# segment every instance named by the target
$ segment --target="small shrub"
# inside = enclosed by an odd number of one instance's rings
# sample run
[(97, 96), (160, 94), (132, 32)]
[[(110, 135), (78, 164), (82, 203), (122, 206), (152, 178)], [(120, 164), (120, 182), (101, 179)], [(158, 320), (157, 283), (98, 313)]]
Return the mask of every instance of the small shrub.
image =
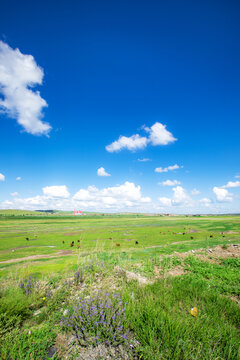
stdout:
[(127, 340), (129, 331), (124, 329), (124, 324), (126, 319), (125, 308), (118, 294), (114, 294), (114, 296), (110, 297), (109, 293), (101, 294), (103, 293), (99, 292), (88, 299), (80, 299), (79, 303), (66, 314), (61, 320), (61, 324), (64, 330), (70, 332), (76, 336), (79, 345), (86, 346), (91, 344), (96, 346), (101, 343), (108, 345), (117, 345), (123, 343)]

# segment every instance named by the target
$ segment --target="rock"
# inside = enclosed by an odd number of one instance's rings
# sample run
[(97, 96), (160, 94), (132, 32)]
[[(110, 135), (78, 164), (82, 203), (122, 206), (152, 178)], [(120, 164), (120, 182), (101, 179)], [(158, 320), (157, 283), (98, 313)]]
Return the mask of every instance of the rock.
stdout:
[(33, 316), (37, 316), (41, 313), (41, 309), (36, 310), (33, 314)]
[(57, 348), (53, 347), (51, 347), (48, 351), (47, 355), (47, 359), (50, 358), (52, 358), (55, 354), (57, 352)]

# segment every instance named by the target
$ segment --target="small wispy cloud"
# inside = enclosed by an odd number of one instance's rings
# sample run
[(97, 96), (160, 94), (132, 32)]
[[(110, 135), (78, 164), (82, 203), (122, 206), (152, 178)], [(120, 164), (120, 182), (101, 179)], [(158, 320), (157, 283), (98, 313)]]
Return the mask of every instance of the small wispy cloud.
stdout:
[(201, 192), (197, 189), (195, 188), (191, 191), (191, 195), (199, 195), (200, 193)]
[(153, 161), (151, 159), (147, 158), (140, 159), (139, 157), (138, 161), (141, 162), (146, 162)]
[(162, 167), (155, 168), (155, 172), (160, 173), (164, 173), (170, 171), (179, 169), (180, 167), (179, 165), (175, 164), (176, 165), (169, 166), (164, 168)]
[(181, 183), (180, 181), (176, 180), (165, 180), (167, 181), (160, 182), (157, 184), (164, 186), (173, 186), (180, 185)]
[(206, 206), (207, 207), (211, 207), (209, 206), (213, 203), (212, 202), (209, 198), (203, 198), (199, 200), (200, 205)]
[(5, 181), (5, 177), (1, 172), (0, 175), (0, 181)]
[(18, 192), (14, 192), (10, 194), (12, 197), (16, 197), (20, 195), (19, 194)]
[(19, 176), (15, 179), (18, 181), (22, 180), (21, 179), (21, 177)]

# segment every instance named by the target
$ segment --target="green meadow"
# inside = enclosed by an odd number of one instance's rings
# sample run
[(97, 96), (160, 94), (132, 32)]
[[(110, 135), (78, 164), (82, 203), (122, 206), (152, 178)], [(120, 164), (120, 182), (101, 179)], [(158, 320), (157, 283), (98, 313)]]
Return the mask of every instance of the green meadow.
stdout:
[(240, 359), (240, 309), (239, 305), (240, 281), (240, 216), (153, 216), (134, 214), (88, 214), (84, 216), (73, 216), (67, 213), (46, 214), (38, 212), (1, 211), (0, 216), (0, 359), (157, 359), (234, 359)]

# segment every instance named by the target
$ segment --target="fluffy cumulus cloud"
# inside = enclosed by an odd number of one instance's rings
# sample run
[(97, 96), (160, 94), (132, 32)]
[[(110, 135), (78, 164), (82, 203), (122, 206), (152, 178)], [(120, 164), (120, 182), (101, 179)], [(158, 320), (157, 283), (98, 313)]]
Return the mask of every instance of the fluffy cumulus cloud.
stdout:
[(107, 176), (112, 176), (110, 174), (106, 172), (106, 170), (102, 167), (100, 167), (97, 171), (97, 175), (100, 176), (106, 177)]
[(146, 148), (147, 145), (150, 144), (154, 146), (161, 145), (166, 145), (173, 142), (177, 140), (166, 128), (166, 125), (157, 122), (151, 127), (142, 127), (147, 132), (148, 136), (140, 136), (139, 134), (135, 134), (129, 137), (124, 136), (120, 136), (119, 139), (109, 145), (105, 147), (108, 152), (117, 152), (121, 150), (126, 149), (131, 151), (135, 151), (137, 150)]
[(201, 192), (197, 189), (195, 188), (191, 191), (191, 195), (199, 195), (200, 193)]
[(1, 172), (0, 175), (0, 181), (5, 181), (5, 177)]
[(42, 189), (44, 195), (51, 198), (69, 198), (70, 194), (65, 184), (61, 186), (47, 186)]
[(18, 181), (22, 180), (21, 179), (21, 177), (19, 176), (15, 179)]
[(213, 191), (216, 196), (218, 202), (231, 202), (233, 199), (232, 194), (228, 192), (229, 191), (223, 188), (214, 186)]
[(9, 117), (17, 119), (17, 121), (23, 128), (27, 132), (34, 135), (48, 134), (52, 127), (47, 123), (42, 121), (43, 116), (42, 109), (47, 106), (46, 102), (40, 95), (39, 91), (33, 91), (32, 88), (37, 85), (42, 85), (43, 71), (36, 63), (32, 55), (25, 55), (21, 53), (19, 49), (13, 49), (0, 40), (0, 91), (3, 97), (0, 101), (0, 107), (1, 111), (5, 112)]
[(162, 182), (157, 183), (160, 185), (165, 186), (173, 186), (180, 185), (181, 183), (180, 181), (176, 180), (166, 180)]
[(179, 165), (175, 164), (176, 165), (169, 166), (164, 168), (162, 167), (155, 168), (155, 172), (160, 173), (164, 173), (169, 171), (176, 170), (180, 168)]
[(147, 145), (148, 141), (146, 137), (141, 137), (141, 136), (137, 134), (135, 135), (130, 136), (132, 137), (120, 136), (119, 139), (110, 144), (111, 145), (106, 146), (106, 150), (109, 152), (115, 152), (125, 149), (132, 151), (145, 148)]
[(39, 195), (27, 198), (14, 197), (11, 201), (7, 200), (1, 203), (1, 208), (13, 208), (34, 210), (35, 209), (53, 209), (66, 210), (81, 209), (85, 211), (108, 211), (112, 212), (117, 211), (132, 211), (143, 212), (143, 206), (146, 211), (152, 211), (152, 205), (151, 198), (142, 196), (141, 187), (131, 182), (126, 181), (124, 184), (100, 189), (94, 186), (90, 186), (85, 189), (81, 189), (72, 197), (70, 197), (66, 186), (50, 186), (43, 188), (43, 195)]
[(99, 189), (94, 186), (90, 186), (86, 189), (81, 189), (74, 195), (73, 200), (78, 201), (80, 206), (89, 208), (110, 209), (120, 209), (118, 210), (140, 206), (143, 204), (150, 203), (151, 199), (148, 197), (143, 197), (141, 193), (141, 188), (133, 183), (128, 181), (123, 184), (102, 189)]
[(160, 145), (166, 145), (170, 143), (174, 142), (178, 139), (174, 138), (174, 137), (171, 132), (170, 132), (166, 129), (166, 125), (164, 125), (158, 122), (156, 122), (151, 128), (145, 127), (145, 129), (149, 134), (149, 140), (151, 143), (151, 144), (155, 146)]
[(173, 194), (172, 198), (162, 197), (159, 198), (159, 200), (162, 205), (169, 206), (181, 206), (185, 205), (186, 206), (190, 206), (192, 201), (191, 199), (184, 188), (180, 186), (175, 186), (177, 187), (173, 188)]
[(236, 181), (234, 182), (230, 181), (225, 185), (221, 187), (224, 188), (233, 188), (240, 187), (240, 181)]

